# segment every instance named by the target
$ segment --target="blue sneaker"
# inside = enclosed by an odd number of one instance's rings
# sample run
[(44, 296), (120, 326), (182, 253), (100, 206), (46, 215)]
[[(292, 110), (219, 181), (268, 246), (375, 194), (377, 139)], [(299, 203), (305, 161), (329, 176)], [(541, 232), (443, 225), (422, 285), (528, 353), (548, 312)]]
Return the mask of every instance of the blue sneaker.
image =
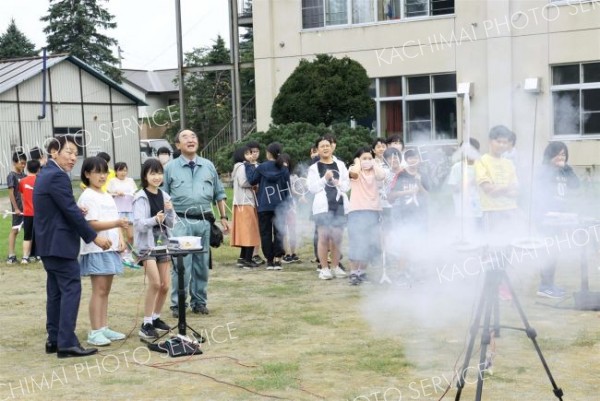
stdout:
[(129, 259), (123, 259), (122, 262), (123, 265), (129, 268), (138, 270), (142, 267), (140, 265), (135, 263), (133, 260)]
[(87, 343), (94, 346), (106, 346), (111, 344), (111, 340), (107, 338), (102, 330), (93, 330), (88, 334)]
[(102, 334), (108, 339), (112, 341), (124, 340), (126, 338), (125, 334), (114, 331), (107, 327), (103, 330)]

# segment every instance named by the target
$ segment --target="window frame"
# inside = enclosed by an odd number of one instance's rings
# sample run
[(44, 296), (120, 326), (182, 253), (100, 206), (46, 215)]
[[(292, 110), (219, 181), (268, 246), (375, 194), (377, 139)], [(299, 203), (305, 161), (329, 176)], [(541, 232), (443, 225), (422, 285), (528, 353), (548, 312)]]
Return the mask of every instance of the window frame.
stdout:
[(421, 15), (410, 17), (406, 15), (406, 11), (407, 1), (415, 1), (413, 0), (400, 0), (400, 17), (392, 19), (385, 19), (379, 20), (379, 3), (384, 0), (373, 0), (372, 13), (374, 20), (369, 22), (353, 22), (354, 14), (354, 2), (357, 0), (345, 0), (347, 13), (345, 23), (337, 24), (327, 24), (327, 0), (320, 0), (322, 3), (321, 7), (310, 7), (310, 9), (317, 9), (322, 10), (322, 14), (321, 18), (316, 18), (317, 21), (322, 21), (323, 25), (319, 26), (305, 28), (304, 25), (303, 13), (305, 9), (300, 1), (300, 14), (302, 31), (308, 31), (334, 29), (375, 25), (416, 21), (430, 19), (448, 18), (456, 16), (456, 0), (454, 4), (452, 13), (442, 14), (432, 14), (433, 10), (432, 2), (437, 0), (427, 0), (427, 15)]
[[(434, 92), (434, 76), (453, 74), (456, 76), (456, 72), (439, 72), (439, 73), (383, 77), (373, 78), (375, 82), (376, 119), (377, 123), (376, 132), (378, 138), (383, 136), (382, 104), (386, 102), (397, 101), (402, 101), (402, 136), (407, 146), (419, 142), (408, 141), (408, 129), (410, 120), (408, 118), (408, 101), (429, 100), (430, 117), (429, 121), (431, 125), (430, 134), (428, 141), (441, 145), (458, 143), (458, 106), (456, 109), (455, 120), (456, 126), (456, 138), (448, 139), (435, 139), (436, 130), (435, 107), (434, 100), (443, 99), (457, 99), (457, 92)], [(386, 79), (402, 77), (401, 96), (381, 96), (381, 81)], [(429, 77), (430, 93), (414, 94), (408, 94), (408, 79), (423, 76)]]
[(53, 128), (53, 132), (52, 137), (55, 138), (65, 136), (69, 136), (73, 138), (78, 151), (77, 159), (86, 158), (86, 152), (88, 144), (86, 135), (87, 131), (81, 127), (57, 126)]
[[(551, 65), (549, 77), (553, 81), (554, 67), (574, 66), (578, 66), (579, 77), (579, 83), (556, 85), (551, 80), (550, 89), (550, 94), (549, 99), (550, 103), (552, 135), (553, 139), (566, 141), (573, 140), (600, 139), (600, 133), (586, 134), (583, 132), (585, 125), (584, 116), (586, 112), (584, 108), (583, 91), (586, 90), (600, 89), (600, 81), (588, 83), (584, 83), (584, 65), (589, 64), (595, 64), (600, 63), (600, 59), (596, 61), (591, 61), (575, 63), (564, 63)], [(579, 133), (575, 134), (557, 134), (554, 120), (555, 118), (555, 110), (554, 97), (555, 93), (564, 92), (566, 91), (577, 91), (579, 102)], [(600, 113), (600, 110), (595, 112)]]

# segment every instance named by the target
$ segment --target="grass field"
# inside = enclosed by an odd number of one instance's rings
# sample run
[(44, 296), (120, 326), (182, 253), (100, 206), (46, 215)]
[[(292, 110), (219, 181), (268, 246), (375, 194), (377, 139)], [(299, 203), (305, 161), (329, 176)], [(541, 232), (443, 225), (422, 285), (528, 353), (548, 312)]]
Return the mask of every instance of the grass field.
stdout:
[[(116, 278), (110, 298), (109, 319), (113, 328), (130, 334), (126, 340), (101, 349), (101, 353), (92, 357), (61, 360), (44, 353), (45, 329), (45, 274), (41, 265), (0, 267), (0, 400), (271, 400), (440, 400), (462, 358), (469, 325), (483, 275), (452, 275), (451, 279), (441, 279), (438, 266), (456, 263), (460, 255), (440, 254), (432, 244), (421, 267), (417, 284), (409, 288), (399, 283), (395, 269), (388, 269), (394, 284), (378, 284), (382, 268), (370, 270), (371, 282), (354, 288), (345, 280), (318, 281), (309, 246), (303, 246), (300, 255), (304, 263), (285, 265), (282, 272), (259, 270), (245, 271), (234, 266), (238, 251), (225, 245), (214, 251), (215, 268), (210, 272), (208, 316), (188, 314), (188, 324), (207, 338), (200, 356), (174, 358), (151, 352), (138, 339), (144, 284), (143, 271), (127, 269), (124, 275)], [(600, 394), (600, 320), (597, 312), (574, 310), (570, 297), (561, 304), (536, 298), (537, 272), (531, 260), (524, 257), (508, 271), (531, 325), (537, 330), (540, 344), (557, 384), (565, 390), (565, 400), (592, 401)], [(494, 340), (495, 355), (492, 375), (485, 375), (483, 399), (494, 401), (548, 401), (556, 398), (530, 341), (522, 331), (502, 329), (500, 337)], [(579, 289), (579, 261), (577, 251), (562, 257), (556, 280), (570, 292)], [(90, 280), (84, 279), (77, 334), (83, 342), (89, 328), (87, 305), (90, 293)], [(591, 287), (596, 290), (600, 284), (600, 255), (595, 244), (588, 249)], [(512, 301), (500, 303), (501, 324), (522, 327)], [(474, 399), (475, 377), (471, 368), (462, 400)], [(478, 339), (469, 366), (477, 366), (480, 348)], [(8, 219), (0, 221), (0, 233), (6, 232)], [(174, 325), (176, 321), (165, 313), (165, 321)], [(454, 399), (455, 389), (451, 389), (445, 399)]]

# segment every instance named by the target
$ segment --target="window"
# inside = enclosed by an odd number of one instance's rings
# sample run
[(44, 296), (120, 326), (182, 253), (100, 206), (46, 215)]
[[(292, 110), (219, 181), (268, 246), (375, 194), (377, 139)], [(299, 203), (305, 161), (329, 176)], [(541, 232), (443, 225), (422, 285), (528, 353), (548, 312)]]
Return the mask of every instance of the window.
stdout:
[(553, 108), (553, 124), (555, 136), (575, 136), (600, 135), (600, 62), (586, 63), (556, 66), (552, 67), (552, 84), (551, 88)]
[(407, 143), (452, 140), (457, 140), (456, 82), (456, 75), (452, 73), (420, 76), (379, 78), (375, 80), (377, 112), (378, 120), (378, 132), (380, 136), (389, 136), (395, 134), (402, 134)]
[(437, 15), (454, 14), (454, 0), (431, 0), (430, 3), (431, 4), (430, 9), (431, 15)]
[(422, 16), (426, 16), (429, 15), (429, 6), (430, 0), (405, 0), (405, 14), (407, 18)]
[(352, 22), (353, 24), (373, 22), (375, 21), (375, 0), (352, 0)]
[(326, 25), (338, 25), (347, 24), (348, 18), (347, 0), (325, 0), (325, 15)]
[(401, 0), (378, 0), (377, 4), (378, 14), (378, 21), (395, 20), (401, 18)]
[(434, 16), (454, 13), (454, 0), (302, 0), (302, 21), (303, 29), (318, 28), (328, 26), (359, 24), (371, 23), (383, 21), (397, 20), (403, 18)]
[(80, 128), (66, 127), (55, 127), (53, 136), (56, 137), (67, 136), (73, 138), (74, 141), (77, 147), (79, 157), (83, 157), (84, 153), (84, 150), (87, 145), (85, 142), (89, 138), (85, 136), (86, 132)]
[(324, 13), (323, 0), (302, 0), (302, 15), (303, 27), (304, 29), (320, 27), (324, 26)]
[(428, 16), (432, 16), (448, 14), (454, 14), (454, 0), (405, 0), (405, 14), (406, 18)]

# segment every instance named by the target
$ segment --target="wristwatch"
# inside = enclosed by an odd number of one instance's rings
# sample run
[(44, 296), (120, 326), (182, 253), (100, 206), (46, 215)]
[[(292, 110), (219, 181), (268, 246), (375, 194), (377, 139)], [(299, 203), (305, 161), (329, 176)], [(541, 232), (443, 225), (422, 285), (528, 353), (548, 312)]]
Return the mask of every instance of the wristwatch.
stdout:
[(228, 217), (225, 215), (226, 216), (222, 215), (221, 214), (220, 219), (223, 219), (228, 220)]

